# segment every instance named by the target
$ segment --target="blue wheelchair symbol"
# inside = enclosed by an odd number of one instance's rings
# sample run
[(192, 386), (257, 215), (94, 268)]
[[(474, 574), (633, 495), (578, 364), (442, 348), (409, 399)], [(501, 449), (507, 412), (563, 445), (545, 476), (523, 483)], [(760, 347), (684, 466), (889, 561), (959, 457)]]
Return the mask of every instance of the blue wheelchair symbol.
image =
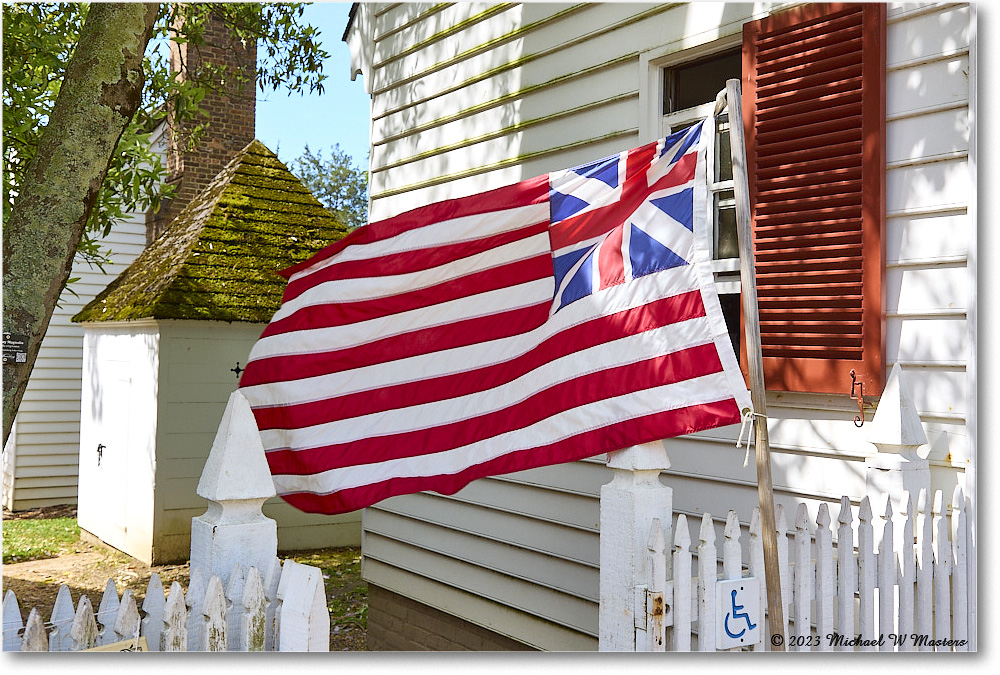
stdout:
[[(729, 637), (734, 638), (738, 638), (744, 635), (747, 631), (756, 628), (756, 624), (751, 623), (749, 615), (745, 612), (738, 611), (744, 609), (744, 605), (736, 603), (737, 590), (731, 590), (731, 599), (732, 611), (726, 614), (724, 620), (724, 628)], [(747, 627), (743, 629), (738, 633), (733, 633), (730, 629), (729, 625), (730, 617), (734, 619), (743, 619), (746, 623)]]

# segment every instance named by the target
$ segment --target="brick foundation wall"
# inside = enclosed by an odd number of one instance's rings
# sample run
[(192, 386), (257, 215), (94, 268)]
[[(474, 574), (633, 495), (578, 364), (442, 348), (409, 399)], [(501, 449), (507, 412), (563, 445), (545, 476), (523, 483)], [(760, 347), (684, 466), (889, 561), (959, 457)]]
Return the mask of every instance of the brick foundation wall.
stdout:
[(173, 125), (168, 129), (167, 162), (167, 184), (177, 186), (172, 200), (164, 200), (159, 212), (147, 214), (147, 244), (162, 232), (190, 200), (200, 192), (234, 156), (255, 138), (256, 43), (250, 43), (245, 46), (231, 36), (223, 21), (213, 15), (205, 26), (205, 45), (171, 43), (171, 71), (186, 77), (198, 72), (206, 62), (225, 66), (228, 72), (239, 70), (250, 80), (239, 90), (232, 87), (209, 91), (199, 105), (208, 117), (196, 116), (194, 123), (208, 123), (197, 146), (191, 150), (184, 149), (186, 129)]
[(533, 651), (531, 647), (464, 620), (377, 586), (369, 585), (367, 647), (369, 651)]

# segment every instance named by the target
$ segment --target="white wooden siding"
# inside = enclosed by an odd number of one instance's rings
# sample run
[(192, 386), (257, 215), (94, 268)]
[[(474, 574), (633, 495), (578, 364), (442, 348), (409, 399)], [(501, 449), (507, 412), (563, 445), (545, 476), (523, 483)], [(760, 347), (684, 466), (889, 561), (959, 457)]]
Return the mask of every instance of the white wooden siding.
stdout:
[(17, 425), (5, 451), (13, 460), (4, 465), (4, 507), (16, 510), (59, 504), (77, 503), (78, 472), (83, 329), (69, 320), (102, 290), (135, 259), (145, 246), (145, 228), (143, 216), (134, 215), (116, 226), (103, 242), (111, 251), (112, 264), (104, 265), (104, 272), (83, 262), (75, 261), (70, 278), (80, 278), (62, 293), (43, 341), (16, 419)]
[[(396, 4), (368, 5), (374, 35), (349, 37), (371, 41), (372, 65), (363, 74), (372, 94), (371, 214), (377, 220), (431, 201), (462, 196), (618, 152), (653, 138), (659, 117), (659, 66), (669, 59), (689, 59), (738, 43), (742, 24), (789, 3), (724, 3), (552, 5), (530, 3), (516, 6)], [(971, 274), (967, 258), (976, 233), (968, 211), (976, 198), (969, 168), (969, 6), (893, 4), (889, 7), (887, 89), (887, 367), (903, 365), (929, 440), (932, 486), (950, 495), (972, 458), (965, 420), (972, 411), (966, 365), (975, 348), (968, 326)], [(424, 494), (390, 499), (366, 511), (364, 576), (368, 581), (536, 647), (548, 649), (594, 649), (597, 645), (598, 491), (611, 477), (600, 458), (477, 481), (452, 497)], [(814, 519), (822, 502), (838, 508), (840, 495), (849, 494), (855, 507), (865, 494), (865, 457), (874, 450), (851, 421), (858, 412), (846, 381), (843, 396), (778, 393), (768, 394), (775, 492), (788, 517), (803, 502)], [(753, 462), (743, 468), (743, 450), (734, 449), (735, 427), (667, 441), (672, 466), (661, 479), (674, 489), (674, 508), (696, 523), (702, 513), (751, 512), (757, 501)], [(454, 32), (447, 27), (463, 20), (470, 24)], [(715, 522), (720, 541), (724, 521)]]

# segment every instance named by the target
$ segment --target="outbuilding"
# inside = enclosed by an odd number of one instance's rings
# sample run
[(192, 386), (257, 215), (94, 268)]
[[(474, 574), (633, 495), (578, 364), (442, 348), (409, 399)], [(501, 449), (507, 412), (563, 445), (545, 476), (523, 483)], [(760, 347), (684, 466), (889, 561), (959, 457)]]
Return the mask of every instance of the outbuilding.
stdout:
[[(204, 512), (208, 503), (194, 492), (229, 396), (234, 389), (251, 348), (280, 304), (285, 281), (278, 273), (346, 234), (346, 229), (261, 142), (252, 140), (181, 212), (158, 238), (112, 283), (72, 319), (84, 325), (84, 348), (78, 518), (82, 530), (148, 564), (185, 560), (189, 554), (191, 518)], [(279, 547), (286, 550), (360, 544), (360, 514), (332, 517), (300, 513), (276, 498), (265, 505), (264, 513), (278, 522)]]

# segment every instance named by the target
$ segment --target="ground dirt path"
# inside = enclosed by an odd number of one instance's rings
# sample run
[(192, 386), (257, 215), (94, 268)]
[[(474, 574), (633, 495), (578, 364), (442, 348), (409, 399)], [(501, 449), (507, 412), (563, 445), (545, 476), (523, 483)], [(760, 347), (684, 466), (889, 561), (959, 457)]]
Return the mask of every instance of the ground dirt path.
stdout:
[[(103, 544), (81, 541), (76, 546), (78, 552), (45, 559), (3, 565), (1, 570), (3, 595), (8, 589), (15, 592), (23, 619), (27, 619), (31, 607), (38, 607), (44, 621), (49, 620), (60, 585), (68, 585), (75, 607), (82, 595), (88, 596), (96, 611), (109, 578), (114, 580), (119, 597), (127, 589), (131, 590), (136, 599), (137, 608), (141, 608), (152, 572), (158, 573), (166, 593), (173, 581), (178, 581), (186, 591), (189, 580), (189, 564), (149, 566), (123, 553)], [(356, 651), (365, 649), (366, 631), (355, 626), (340, 628), (334, 619), (331, 623), (330, 651)], [(27, 518), (76, 517), (75, 507), (49, 507), (45, 508), (12, 513), (4, 509), (3, 521)], [(339, 590), (328, 585), (327, 592), (329, 602), (336, 602)]]

